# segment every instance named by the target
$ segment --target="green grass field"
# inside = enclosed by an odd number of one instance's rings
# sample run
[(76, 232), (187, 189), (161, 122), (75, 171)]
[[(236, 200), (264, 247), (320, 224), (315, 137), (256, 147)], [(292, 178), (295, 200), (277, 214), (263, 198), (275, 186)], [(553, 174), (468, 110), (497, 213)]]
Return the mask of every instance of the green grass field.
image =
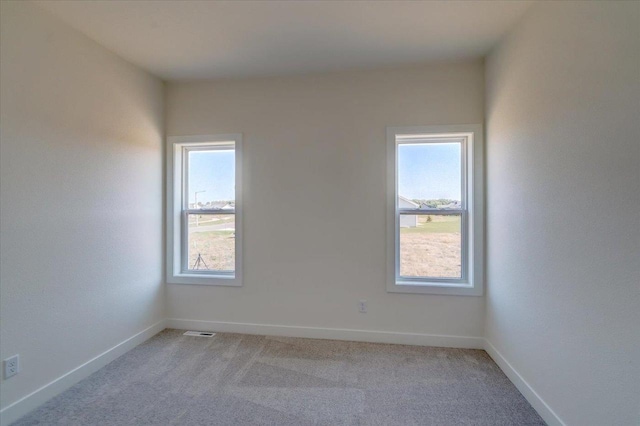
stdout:
[(427, 223), (427, 216), (421, 216), (418, 217), (418, 226), (414, 228), (401, 228), (401, 233), (460, 233), (460, 228), (461, 220), (459, 216), (441, 216), (431, 215), (432, 221)]
[[(205, 239), (209, 237), (226, 236), (232, 236), (235, 232), (236, 231), (226, 230), (219, 230), (221, 231), (216, 231), (198, 232), (197, 235), (201, 237), (201, 239)], [(195, 235), (197, 234), (195, 233), (191, 235)]]
[[(235, 215), (216, 215), (215, 214), (217, 220), (213, 220), (211, 219), (214, 215), (201, 215), (197, 226), (200, 227), (206, 226), (223, 224), (230, 223), (235, 221)], [(189, 219), (189, 227), (196, 227), (195, 216), (193, 214)]]

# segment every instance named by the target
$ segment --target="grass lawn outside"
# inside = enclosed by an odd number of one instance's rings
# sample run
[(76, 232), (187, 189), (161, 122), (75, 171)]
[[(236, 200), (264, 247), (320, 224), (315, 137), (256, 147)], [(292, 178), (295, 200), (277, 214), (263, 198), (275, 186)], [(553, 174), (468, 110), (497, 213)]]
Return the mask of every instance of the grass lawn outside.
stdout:
[[(235, 228), (235, 214), (228, 215), (200, 215), (198, 225), (196, 226), (194, 214), (189, 218), (188, 249), (188, 263), (189, 269), (228, 271), (234, 270), (235, 266), (235, 232), (231, 229)], [(200, 254), (202, 262), (196, 269), (195, 265)], [(213, 227), (209, 229), (200, 231), (200, 227)], [(215, 229), (220, 224), (219, 229)]]
[(223, 270), (227, 271), (234, 270), (235, 264), (235, 233), (232, 231), (212, 231), (208, 232), (189, 233), (188, 254), (189, 268), (193, 269), (199, 254), (200, 254), (206, 266), (202, 265), (196, 269), (207, 270)]
[[(231, 223), (235, 221), (234, 215), (214, 215), (210, 214), (208, 215), (197, 215), (201, 217), (199, 217), (197, 226), (200, 227), (214, 225), (222, 224)], [(193, 227), (196, 226), (196, 222), (195, 215), (189, 215), (189, 227)]]
[(438, 215), (418, 215), (418, 226), (413, 228), (400, 228), (400, 275), (407, 277), (456, 278), (461, 277), (461, 220), (459, 215), (442, 216)]
[[(420, 277), (457, 278), (461, 276), (461, 249), (460, 216), (446, 216), (432, 215), (430, 221), (426, 215), (418, 215), (418, 227), (400, 229), (400, 276)], [(227, 229), (222, 229), (202, 232), (189, 232), (188, 253), (189, 268), (193, 269), (199, 254), (204, 262), (198, 269), (207, 270), (233, 270), (235, 265), (235, 232)], [(210, 220), (204, 215), (204, 219), (199, 221), (198, 227), (228, 224), (232, 227), (235, 220), (234, 215), (215, 215), (217, 220)], [(190, 220), (189, 229), (196, 228), (195, 220)]]

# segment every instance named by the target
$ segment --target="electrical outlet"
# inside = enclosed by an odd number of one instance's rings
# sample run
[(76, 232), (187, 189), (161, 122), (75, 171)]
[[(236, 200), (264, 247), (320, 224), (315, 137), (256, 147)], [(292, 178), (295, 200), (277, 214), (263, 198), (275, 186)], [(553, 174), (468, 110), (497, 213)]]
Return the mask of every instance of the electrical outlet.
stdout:
[(362, 313), (366, 313), (367, 311), (367, 300), (360, 300), (359, 303), (359, 312)]
[(7, 379), (15, 375), (20, 371), (19, 360), (19, 355), (15, 355), (9, 358), (8, 358), (3, 361), (4, 373), (4, 379)]

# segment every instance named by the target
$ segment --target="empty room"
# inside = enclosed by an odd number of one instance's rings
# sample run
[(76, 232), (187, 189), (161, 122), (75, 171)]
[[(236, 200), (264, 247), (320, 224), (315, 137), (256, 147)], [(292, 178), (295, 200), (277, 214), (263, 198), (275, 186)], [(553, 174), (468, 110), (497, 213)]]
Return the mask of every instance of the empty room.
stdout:
[(640, 426), (640, 1), (392, 1), (0, 0), (0, 424), (85, 426), (166, 425), (505, 425)]

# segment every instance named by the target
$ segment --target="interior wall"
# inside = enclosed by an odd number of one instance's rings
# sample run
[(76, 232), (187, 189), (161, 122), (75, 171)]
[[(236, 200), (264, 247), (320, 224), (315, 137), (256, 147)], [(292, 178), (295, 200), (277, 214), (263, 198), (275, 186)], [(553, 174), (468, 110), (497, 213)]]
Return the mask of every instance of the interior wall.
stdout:
[(570, 425), (638, 424), (640, 417), (640, 181), (640, 2), (546, 2), (534, 5), (524, 19), (487, 60), (487, 241), (488, 283), (486, 337), (561, 420)]
[[(484, 297), (389, 294), (385, 288), (386, 126), (483, 123), (483, 61), (428, 65), (373, 71), (356, 71), (304, 76), (170, 83), (167, 87), (167, 133), (171, 136), (206, 134), (242, 133), (244, 148), (244, 284), (241, 288), (169, 284), (167, 290), (168, 316), (172, 318), (244, 323), (482, 337), (484, 317)], [(368, 300), (368, 314), (358, 313), (359, 299)]]
[(164, 307), (162, 276), (162, 213), (163, 83), (131, 65), (27, 2), (1, 1), (0, 129), (1, 253), (1, 359), (20, 354), (21, 373), (1, 383), (1, 407), (6, 407), (162, 319)]

